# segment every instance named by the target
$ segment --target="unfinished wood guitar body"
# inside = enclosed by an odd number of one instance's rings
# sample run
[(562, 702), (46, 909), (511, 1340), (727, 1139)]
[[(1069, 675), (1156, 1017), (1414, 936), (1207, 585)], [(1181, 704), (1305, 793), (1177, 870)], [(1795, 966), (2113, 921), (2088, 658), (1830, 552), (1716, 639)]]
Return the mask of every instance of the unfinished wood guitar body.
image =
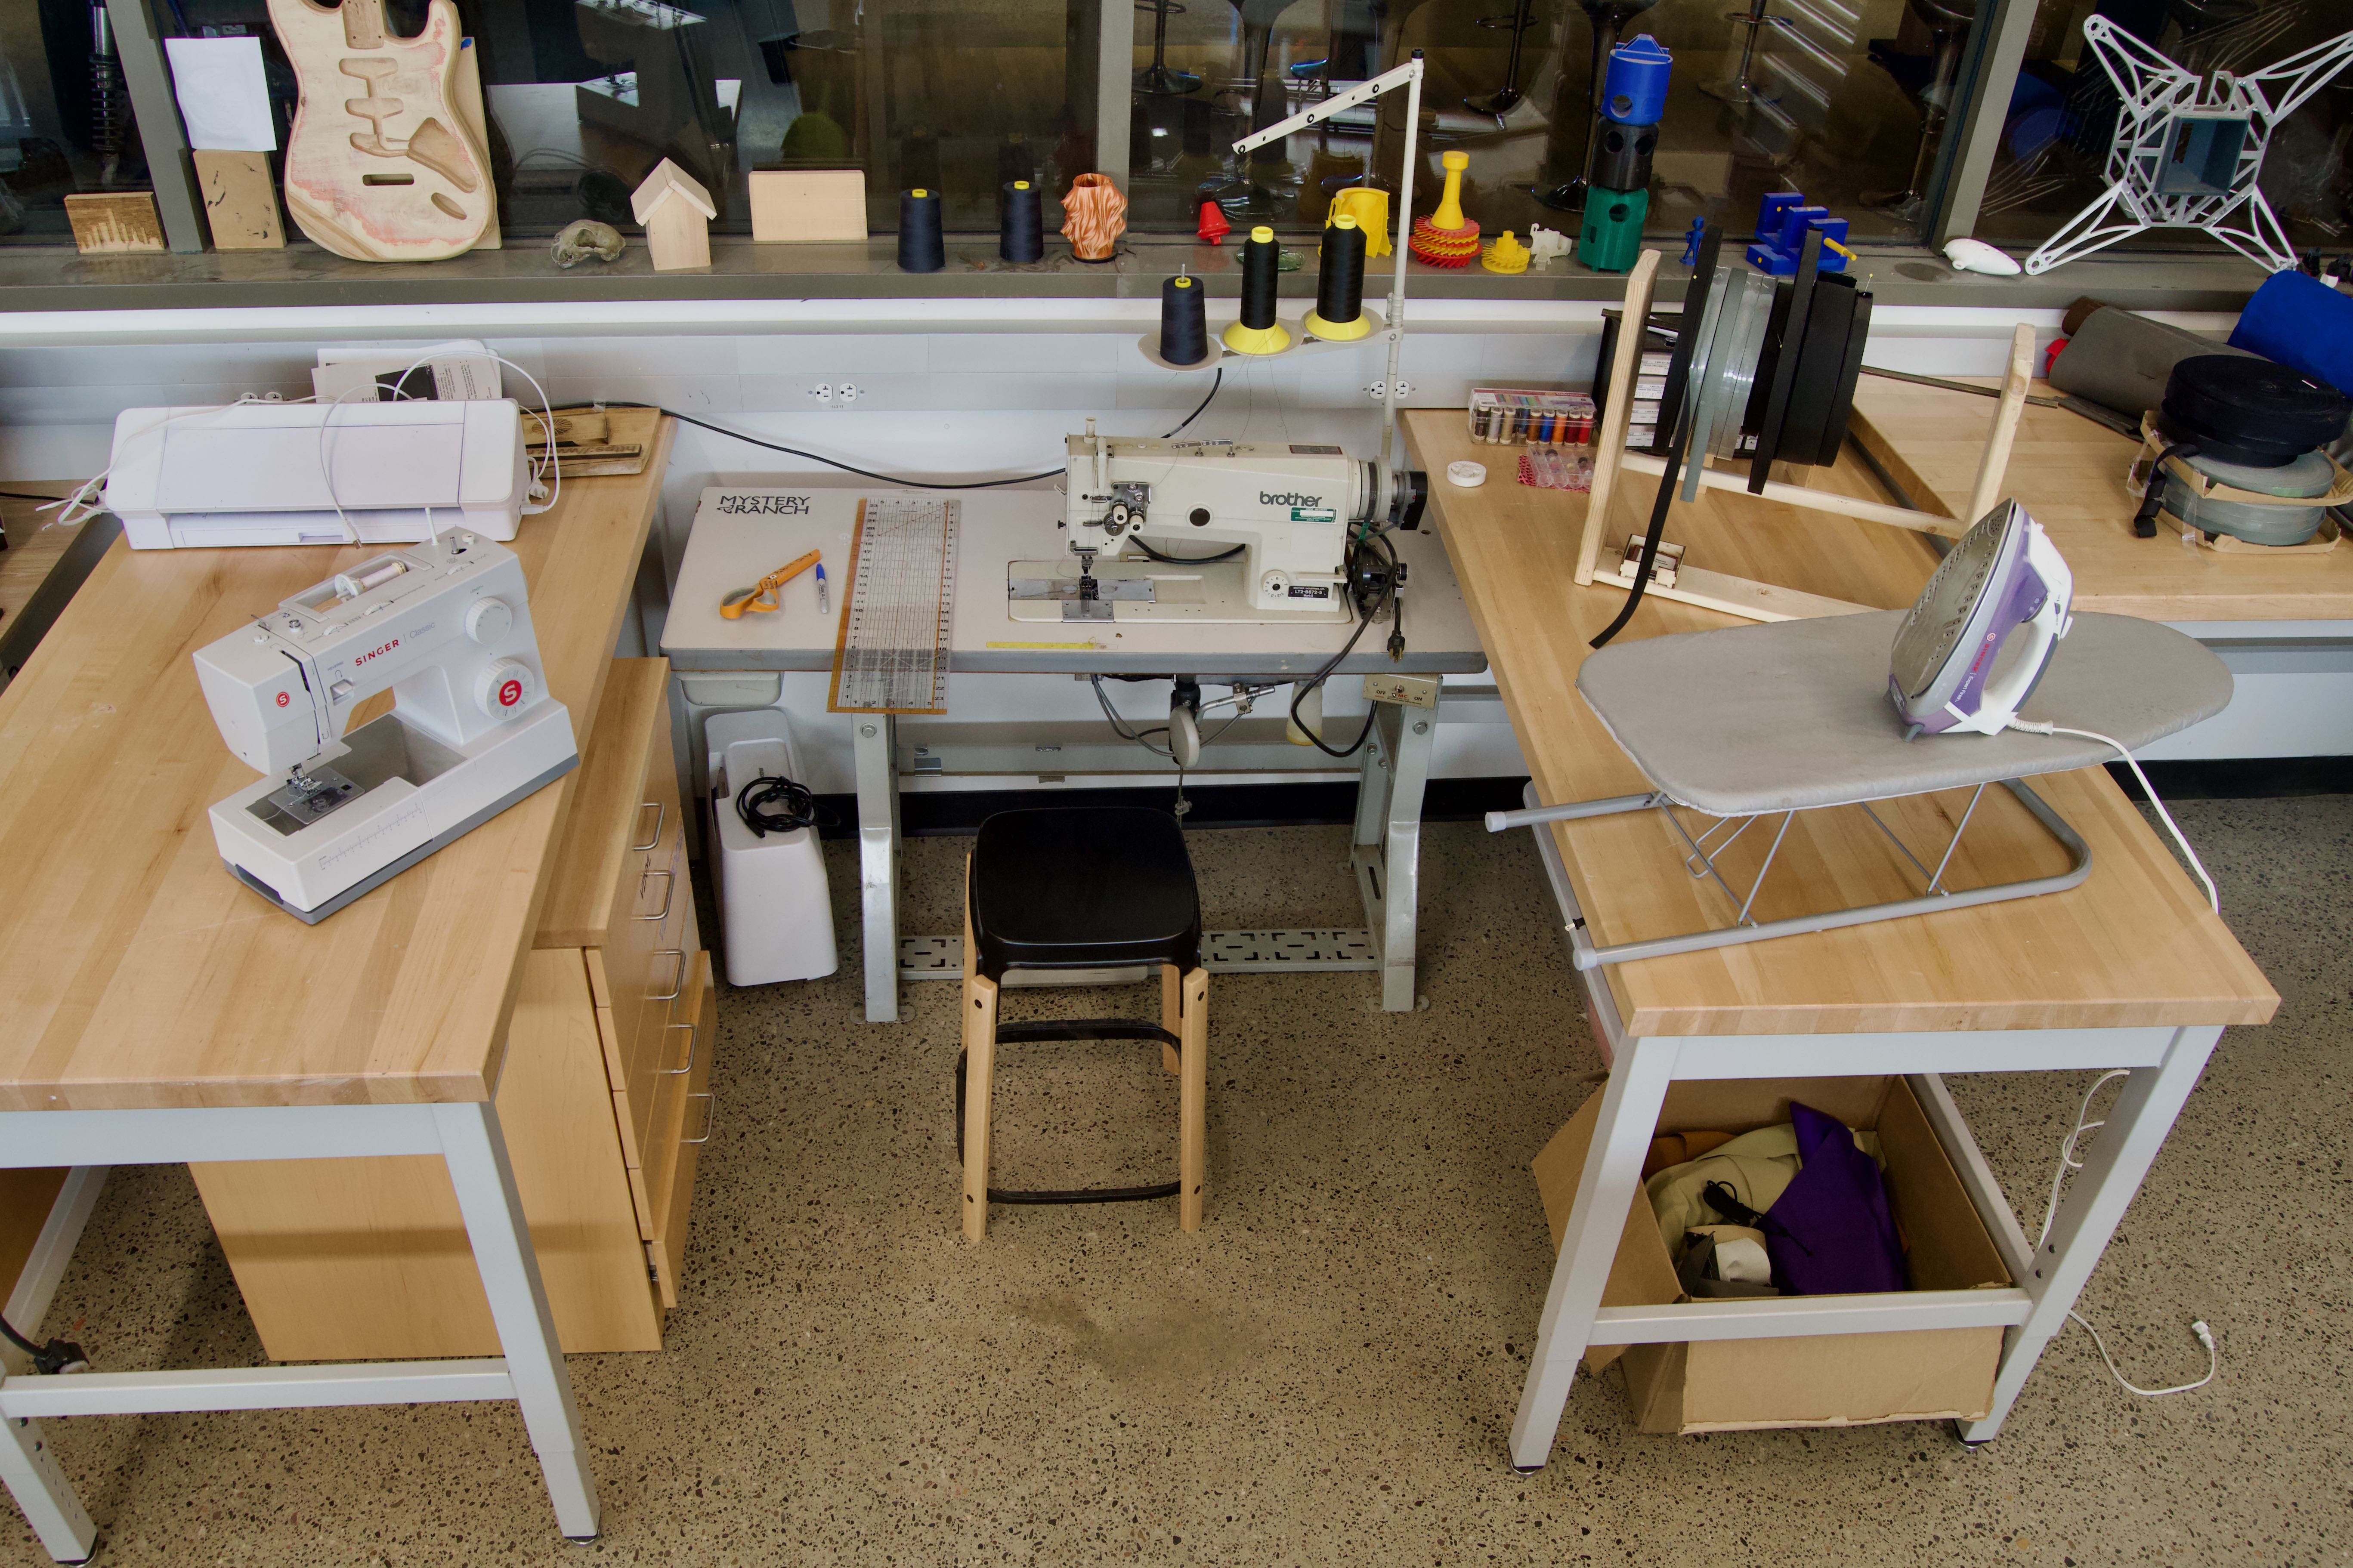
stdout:
[(286, 153), (284, 191), (288, 211), (307, 237), (337, 255), (362, 260), (409, 261), (438, 259), (462, 253), (481, 239), (494, 220), (496, 199), (481, 140), (457, 108), (462, 26), (452, 0), (430, 0), (424, 28), (413, 38), (397, 36), (386, 27), (381, 0), (345, 0), (336, 8), (304, 0), (268, 0), (270, 17), (300, 83), (301, 96)]

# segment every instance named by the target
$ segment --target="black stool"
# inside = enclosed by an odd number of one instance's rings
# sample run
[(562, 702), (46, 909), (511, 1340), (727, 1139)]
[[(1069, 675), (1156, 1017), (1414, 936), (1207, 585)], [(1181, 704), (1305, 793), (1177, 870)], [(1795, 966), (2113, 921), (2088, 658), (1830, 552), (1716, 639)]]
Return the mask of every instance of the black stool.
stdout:
[[(1177, 819), (1163, 810), (1045, 808), (998, 813), (983, 821), (968, 862), (964, 973), (963, 1050), (958, 1079), (959, 1156), (964, 1169), (964, 1230), (975, 1243), (984, 1238), (988, 1204), (1117, 1203), (1178, 1195), (1181, 1229), (1191, 1232), (1201, 1225), (1205, 1174), (1207, 973), (1200, 963), (1201, 927), (1196, 882)], [(995, 1048), (998, 1044), (1071, 1039), (1137, 1039), (1161, 1042), (1164, 1066), (1180, 1076), (1179, 1180), (1142, 1187), (1012, 1192), (987, 1186)], [(1056, 1020), (999, 1026), (998, 988), (1007, 971), (1112, 969), (1157, 964), (1164, 979), (1161, 1024), (1123, 1019)]]

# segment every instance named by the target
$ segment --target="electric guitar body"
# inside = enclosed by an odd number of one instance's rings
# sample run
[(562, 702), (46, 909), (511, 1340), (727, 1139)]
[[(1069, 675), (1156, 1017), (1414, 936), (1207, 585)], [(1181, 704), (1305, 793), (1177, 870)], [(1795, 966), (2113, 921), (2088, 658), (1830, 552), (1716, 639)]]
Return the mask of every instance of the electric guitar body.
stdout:
[(345, 0), (334, 8), (310, 0), (268, 0), (272, 23), (298, 79), (301, 95), (285, 156), (284, 191), (288, 210), (306, 236), (334, 254), (360, 260), (412, 261), (438, 259), (463, 253), (484, 237), (494, 218), (496, 198), (481, 139), (457, 110), (461, 26), (453, 0), (430, 0), (423, 30), (409, 38), (387, 28), (381, 0)]

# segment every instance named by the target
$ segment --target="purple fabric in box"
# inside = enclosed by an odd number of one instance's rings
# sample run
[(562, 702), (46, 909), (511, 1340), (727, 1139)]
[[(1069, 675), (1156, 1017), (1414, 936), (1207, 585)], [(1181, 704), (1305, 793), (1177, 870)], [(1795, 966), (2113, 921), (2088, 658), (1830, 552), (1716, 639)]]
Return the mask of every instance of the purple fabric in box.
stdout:
[(1778, 1227), (1767, 1227), (1768, 1252), (1775, 1283), (1787, 1294), (1830, 1294), (1901, 1291), (1906, 1288), (1905, 1271), (1882, 1174), (1873, 1157), (1856, 1146), (1851, 1130), (1835, 1118), (1793, 1101), (1790, 1111), (1802, 1168), (1767, 1213)]

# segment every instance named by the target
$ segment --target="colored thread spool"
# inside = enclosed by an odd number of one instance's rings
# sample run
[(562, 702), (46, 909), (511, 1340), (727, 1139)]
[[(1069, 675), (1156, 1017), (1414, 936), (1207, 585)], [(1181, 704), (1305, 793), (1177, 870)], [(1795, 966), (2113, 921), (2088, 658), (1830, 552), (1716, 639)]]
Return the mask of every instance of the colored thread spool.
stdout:
[(1290, 333), (1276, 321), (1277, 284), (1280, 268), (1279, 247), (1271, 227), (1259, 226), (1252, 229), (1242, 249), (1241, 302), (1240, 319), (1225, 330), (1221, 340), (1227, 348), (1240, 353), (1260, 355), (1277, 353), (1291, 345)]
[(1036, 263), (1043, 259), (1041, 194), (1029, 180), (1024, 179), (1008, 182), (1002, 187), (1000, 247), (1000, 257), (1005, 262), (1018, 264)]
[(1352, 341), (1367, 335), (1372, 326), (1362, 311), (1363, 281), (1367, 250), (1366, 234), (1353, 216), (1341, 215), (1323, 233), (1316, 307), (1305, 317), (1305, 329), (1315, 337), (1329, 341)]
[(918, 186), (902, 194), (897, 263), (902, 270), (917, 273), (937, 272), (945, 267), (940, 196), (937, 192)]
[(1187, 274), (1165, 279), (1162, 290), (1160, 357), (1168, 363), (1188, 365), (1200, 363), (1208, 354), (1204, 289)]

